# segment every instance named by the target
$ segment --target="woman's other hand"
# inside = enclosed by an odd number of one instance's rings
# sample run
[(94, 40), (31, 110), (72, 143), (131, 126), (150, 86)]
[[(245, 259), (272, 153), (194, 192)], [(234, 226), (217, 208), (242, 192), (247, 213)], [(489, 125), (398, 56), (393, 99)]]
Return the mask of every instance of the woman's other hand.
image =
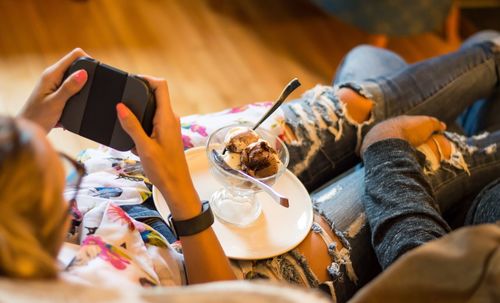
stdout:
[(148, 81), (155, 94), (157, 106), (153, 122), (153, 131), (151, 137), (146, 134), (136, 116), (122, 103), (117, 104), (117, 112), (121, 125), (134, 141), (136, 150), (141, 160), (146, 175), (153, 184), (158, 187), (168, 202), (175, 220), (180, 220), (190, 218), (200, 213), (201, 205), (191, 180), (184, 153), (180, 128), (180, 121), (171, 108), (167, 83), (165, 80), (144, 76), (143, 78)]
[(417, 147), (429, 140), (433, 134), (443, 132), (446, 128), (446, 124), (435, 118), (427, 116), (399, 116), (384, 121), (374, 126), (365, 137), (361, 149), (360, 154), (363, 155), (365, 150), (372, 144), (385, 139), (396, 138), (402, 139), (408, 141), (412, 146)]
[[(157, 105), (153, 123), (153, 131), (151, 137), (146, 134), (134, 114), (122, 102), (117, 105), (118, 118), (123, 128), (131, 137), (135, 143), (137, 152), (141, 160), (145, 173), (152, 183), (159, 188), (168, 204), (174, 220), (178, 221), (190, 219), (201, 213), (201, 203), (192, 183), (183, 149), (179, 118), (173, 113), (170, 103), (167, 81), (150, 77), (142, 77), (149, 82), (155, 93)], [(193, 235), (180, 237), (182, 245), (188, 281), (190, 284), (235, 279), (235, 276), (213, 229), (211, 227)]]
[(87, 72), (84, 70), (79, 70), (75, 72), (62, 82), (65, 71), (70, 67), (71, 63), (81, 56), (90, 56), (80, 48), (76, 48), (54, 64), (46, 69), (42, 74), (25, 105), (19, 114), (19, 116), (30, 120), (40, 125), (47, 133), (56, 125), (60, 118), (65, 105), (69, 98), (81, 90), (87, 80)]

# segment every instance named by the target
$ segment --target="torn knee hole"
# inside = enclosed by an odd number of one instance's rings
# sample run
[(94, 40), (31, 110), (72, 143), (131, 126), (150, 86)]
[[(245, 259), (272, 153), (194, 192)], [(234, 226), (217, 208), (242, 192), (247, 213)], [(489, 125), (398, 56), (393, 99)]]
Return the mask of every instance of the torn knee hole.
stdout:
[[(425, 165), (424, 170), (427, 174), (431, 174), (441, 168), (443, 162), (457, 169), (462, 170), (470, 174), (467, 164), (464, 157), (464, 152), (468, 152), (474, 148), (467, 145), (463, 142), (458, 142), (449, 137), (451, 135), (437, 134), (431, 137), (428, 141), (416, 148), (425, 155), (426, 162)], [(464, 146), (469, 148), (465, 149), (464, 150)]]
[(283, 127), (283, 135), (281, 139), (287, 144), (292, 144), (290, 143), (295, 142), (298, 140), (297, 137), (291, 128), (286, 124), (284, 124)]
[(374, 104), (374, 102), (358, 93), (354, 90), (347, 87), (343, 87), (338, 90), (337, 95), (340, 101), (345, 104), (346, 112), (352, 119), (358, 123), (362, 123), (369, 120), (371, 115)]
[(432, 151), (439, 160), (442, 161), (448, 160), (451, 158), (452, 150), (452, 145), (451, 141), (441, 134), (438, 134), (431, 136), (430, 140), (423, 144), (427, 144)]

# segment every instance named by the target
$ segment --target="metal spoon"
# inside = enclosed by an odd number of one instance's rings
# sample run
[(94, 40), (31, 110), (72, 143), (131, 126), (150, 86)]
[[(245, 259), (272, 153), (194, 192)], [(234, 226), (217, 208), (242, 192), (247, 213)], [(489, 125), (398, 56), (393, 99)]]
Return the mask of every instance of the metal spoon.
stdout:
[(255, 125), (252, 129), (253, 130), (257, 129), (272, 113), (277, 110), (286, 99), (295, 89), (301, 85), (301, 84), (297, 78), (293, 78), (287, 85), (283, 90), (277, 100), (276, 100), (274, 104)]
[[(254, 130), (258, 128), (269, 116), (277, 110), (286, 99), (295, 89), (301, 85), (300, 81), (296, 78), (294, 78), (287, 84), (283, 90), (278, 98), (273, 105), (263, 116), (253, 127), (252, 130)], [(223, 155), (227, 152), (227, 148), (224, 148), (222, 153)]]
[(212, 155), (215, 163), (228, 172), (242, 177), (263, 190), (267, 193), (277, 202), (282, 206), (288, 208), (289, 206), (289, 200), (285, 197), (280, 194), (266, 184), (251, 176), (247, 174), (242, 171), (231, 168), (222, 157), (216, 150), (212, 149)]

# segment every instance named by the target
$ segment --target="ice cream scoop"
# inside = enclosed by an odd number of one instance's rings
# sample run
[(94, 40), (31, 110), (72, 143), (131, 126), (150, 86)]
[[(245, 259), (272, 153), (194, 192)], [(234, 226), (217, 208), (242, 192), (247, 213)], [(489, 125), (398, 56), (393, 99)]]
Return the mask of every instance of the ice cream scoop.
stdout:
[(216, 164), (220, 166), (224, 170), (236, 175), (238, 175), (244, 178), (260, 188), (270, 195), (272, 198), (282, 206), (288, 208), (289, 206), (289, 200), (277, 192), (268, 185), (243, 172), (240, 170), (236, 170), (230, 167), (217, 151), (213, 150), (212, 149), (211, 154)]
[[(289, 82), (283, 90), (278, 98), (273, 105), (263, 116), (251, 129), (241, 130), (242, 132), (238, 134), (239, 130), (234, 129), (226, 133), (226, 146), (221, 154), (225, 155), (228, 150), (234, 152), (240, 152), (249, 144), (258, 140), (253, 140), (257, 134), (254, 131), (269, 117), (277, 110), (286, 99), (295, 89), (301, 85), (300, 81), (296, 77)], [(230, 144), (231, 137), (235, 140), (234, 144)], [(242, 135), (242, 139), (237, 138), (237, 135)], [(235, 134), (231, 133), (234, 130)], [(233, 147), (233, 150), (229, 149)], [(228, 140), (228, 136), (230, 137)]]
[(263, 178), (271, 176), (277, 173), (279, 169), (281, 164), (282, 164), (276, 151), (273, 147), (271, 147), (267, 141), (261, 139), (256, 142), (250, 144), (242, 151), (241, 156), (241, 170), (254, 177)]
[(227, 152), (222, 157), (227, 164), (233, 169), (237, 170), (241, 170), (241, 153)]
[(254, 131), (247, 127), (234, 127), (228, 131), (224, 139), (225, 147), (227, 150), (233, 153), (241, 153), (246, 147), (252, 143), (259, 141), (259, 135)]

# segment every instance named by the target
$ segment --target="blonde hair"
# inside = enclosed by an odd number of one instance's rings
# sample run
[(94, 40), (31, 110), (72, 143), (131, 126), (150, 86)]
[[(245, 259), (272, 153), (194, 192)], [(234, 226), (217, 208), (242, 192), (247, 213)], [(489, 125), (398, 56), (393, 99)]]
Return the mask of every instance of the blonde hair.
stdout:
[[(53, 224), (50, 211), (61, 206), (54, 203), (48, 203), (44, 201), (46, 177), (42, 167), (37, 161), (32, 134), (21, 131), (14, 119), (0, 116), (0, 254), (0, 275), (18, 278), (42, 278), (55, 277), (57, 273), (56, 257), (61, 243), (57, 239), (61, 233), (55, 229), (61, 229), (61, 224)], [(61, 211), (57, 210), (52, 214), (60, 218)]]

